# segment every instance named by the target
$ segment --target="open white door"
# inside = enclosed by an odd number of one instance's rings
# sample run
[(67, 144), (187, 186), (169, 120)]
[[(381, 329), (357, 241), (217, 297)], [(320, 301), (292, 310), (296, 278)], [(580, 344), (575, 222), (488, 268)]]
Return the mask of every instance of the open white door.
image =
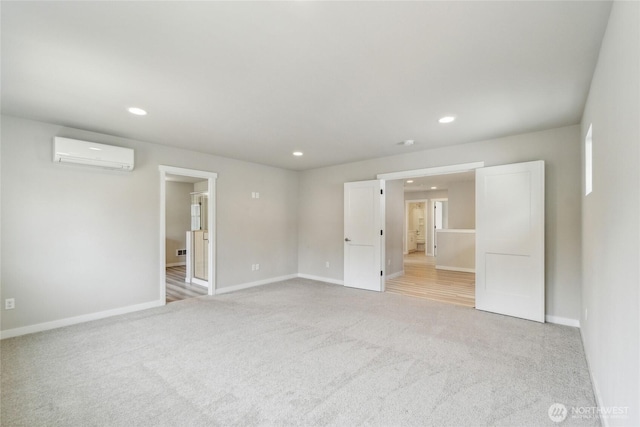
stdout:
[(383, 271), (384, 249), (383, 241), (384, 219), (384, 181), (380, 180), (353, 182), (344, 183), (344, 286), (376, 291), (384, 291), (384, 275)]
[(545, 321), (544, 240), (544, 161), (538, 161), (476, 169), (476, 309), (542, 322)]

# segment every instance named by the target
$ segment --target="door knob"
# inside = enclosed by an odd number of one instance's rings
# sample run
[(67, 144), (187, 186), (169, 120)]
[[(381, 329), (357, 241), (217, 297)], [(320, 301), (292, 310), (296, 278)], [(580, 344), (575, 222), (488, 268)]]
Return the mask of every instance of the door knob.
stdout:
[(345, 242), (350, 242), (351, 240), (349, 238), (345, 238)]

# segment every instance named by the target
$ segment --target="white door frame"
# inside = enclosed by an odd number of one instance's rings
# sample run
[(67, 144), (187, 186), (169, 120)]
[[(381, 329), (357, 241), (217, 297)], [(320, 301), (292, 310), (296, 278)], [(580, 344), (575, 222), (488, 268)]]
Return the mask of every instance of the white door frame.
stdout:
[(442, 175), (456, 173), (476, 171), (476, 169), (484, 167), (484, 161), (476, 162), (443, 166), (412, 170), (388, 173), (377, 174), (376, 178), (379, 179), (386, 180), (407, 179), (414, 178), (437, 175)]
[(216, 244), (217, 236), (215, 219), (216, 195), (216, 187), (217, 173), (176, 167), (163, 165), (159, 165), (160, 177), (160, 228), (159, 232), (160, 236), (159, 272), (160, 280), (159, 286), (160, 292), (160, 300), (163, 305), (166, 304), (166, 194), (166, 178), (167, 174), (177, 175), (205, 179), (208, 181), (208, 216), (207, 220), (209, 225), (210, 245), (208, 257), (208, 295), (214, 295), (216, 288), (216, 266), (214, 262), (216, 258)]
[[(425, 203), (423, 210), (426, 220), (427, 210), (427, 206), (429, 199), (413, 199), (411, 200), (405, 200), (405, 218), (403, 238), (404, 244), (403, 249), (404, 255), (408, 254), (408, 243), (406, 239), (409, 223), (409, 205), (412, 203)], [(425, 255), (427, 252), (426, 250), (428, 246), (425, 239)], [(425, 232), (427, 229), (428, 225), (425, 223)]]
[(437, 243), (435, 227), (435, 202), (439, 202), (448, 201), (448, 198), (435, 198), (430, 200), (430, 204), (431, 220), (430, 227), (430, 231), (432, 234), (432, 238), (430, 248), (431, 252), (431, 256), (436, 256), (436, 251)]

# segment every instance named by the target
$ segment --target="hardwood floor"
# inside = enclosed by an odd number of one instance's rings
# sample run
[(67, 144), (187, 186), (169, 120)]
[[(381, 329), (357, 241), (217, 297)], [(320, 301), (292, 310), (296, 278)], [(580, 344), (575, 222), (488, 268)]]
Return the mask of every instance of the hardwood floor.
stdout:
[(201, 286), (185, 283), (186, 271), (186, 266), (178, 266), (176, 267), (166, 267), (166, 303), (168, 303), (180, 300), (207, 295), (207, 289)]
[(415, 252), (405, 255), (404, 262), (405, 275), (386, 281), (386, 291), (389, 292), (459, 305), (470, 307), (475, 307), (475, 273), (469, 273), (435, 269), (435, 258), (428, 256), (421, 252)]

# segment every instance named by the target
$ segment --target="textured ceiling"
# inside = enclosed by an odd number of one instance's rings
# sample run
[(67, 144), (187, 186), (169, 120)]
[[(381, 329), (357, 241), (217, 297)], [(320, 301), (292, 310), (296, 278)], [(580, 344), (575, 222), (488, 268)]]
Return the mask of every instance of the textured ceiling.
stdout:
[[(550, 2), (2, 2), (2, 113), (129, 138), (185, 148), (275, 166), (299, 170), (575, 124), (580, 120), (609, 13), (610, 2), (586, 1)], [(148, 110), (147, 117), (135, 117), (125, 110), (132, 105)], [(440, 125), (436, 120), (447, 113), (458, 117), (452, 125)], [(415, 139), (413, 147), (398, 146), (405, 139)], [(295, 149), (305, 152), (299, 159), (290, 155)]]

